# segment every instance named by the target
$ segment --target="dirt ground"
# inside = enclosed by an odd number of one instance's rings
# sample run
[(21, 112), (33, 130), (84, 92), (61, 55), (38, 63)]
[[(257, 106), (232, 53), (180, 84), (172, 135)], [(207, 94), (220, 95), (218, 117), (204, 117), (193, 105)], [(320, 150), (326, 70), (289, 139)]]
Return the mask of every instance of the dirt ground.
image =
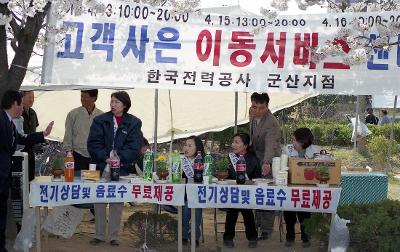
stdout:
[[(94, 237), (94, 223), (89, 221), (92, 217), (88, 210), (84, 210), (85, 214), (82, 222), (78, 227), (73, 237), (69, 239), (59, 238), (50, 235), (47, 242), (43, 237), (42, 242), (42, 251), (49, 252), (58, 252), (77, 251), (92, 252), (113, 251), (117, 252), (121, 251), (140, 251), (140, 245), (135, 245), (133, 241), (135, 237), (129, 231), (122, 228), (123, 224), (132, 212), (136, 211), (149, 209), (150, 205), (137, 205), (133, 206), (125, 205), (124, 207), (120, 233), (120, 247), (112, 247), (108, 242), (98, 246), (93, 246), (89, 244), (90, 239)], [(288, 251), (323, 251), (327, 249), (319, 249), (319, 242), (312, 241), (312, 246), (306, 249), (302, 248), (302, 243), (299, 237), (297, 237), (295, 245), (290, 248), (285, 247), (284, 242), (279, 242), (279, 218), (277, 217), (275, 221), (274, 231), (269, 240), (259, 241), (257, 249), (248, 249), (247, 242), (244, 232), (236, 232), (236, 236), (234, 240), (235, 244), (235, 248), (231, 249), (225, 248), (222, 244), (222, 233), (218, 233), (218, 241), (215, 240), (214, 223), (214, 209), (207, 209), (203, 211), (204, 231), (204, 243), (200, 242), (200, 246), (195, 250), (201, 252), (212, 252), (229, 251), (233, 252), (240, 251), (275, 251), (279, 252)], [(167, 244), (154, 244), (154, 246), (149, 246), (150, 251), (160, 251), (164, 252), (171, 251), (177, 251), (177, 243)], [(218, 211), (217, 218), (220, 222), (225, 220), (225, 212)], [(236, 228), (244, 230), (244, 227), (242, 223), (238, 223)], [(183, 251), (190, 251), (190, 246), (183, 246)], [(218, 227), (223, 230), (223, 224)], [(241, 215), (238, 220), (241, 221)], [(35, 249), (30, 250), (35, 252)]]

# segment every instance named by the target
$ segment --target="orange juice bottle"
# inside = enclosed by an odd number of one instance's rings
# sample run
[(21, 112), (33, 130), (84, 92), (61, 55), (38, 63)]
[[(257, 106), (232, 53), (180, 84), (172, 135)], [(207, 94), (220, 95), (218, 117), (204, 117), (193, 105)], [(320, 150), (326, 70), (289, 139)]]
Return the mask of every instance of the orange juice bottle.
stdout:
[(65, 169), (64, 170), (65, 182), (73, 182), (74, 180), (74, 159), (71, 151), (69, 151), (68, 150), (67, 155), (64, 160), (64, 165)]

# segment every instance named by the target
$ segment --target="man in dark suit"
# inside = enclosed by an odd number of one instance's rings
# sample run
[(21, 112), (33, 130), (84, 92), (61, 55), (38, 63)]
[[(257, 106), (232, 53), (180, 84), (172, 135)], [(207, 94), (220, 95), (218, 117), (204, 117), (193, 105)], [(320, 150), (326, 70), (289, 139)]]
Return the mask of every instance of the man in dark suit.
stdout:
[(20, 135), (12, 122), (12, 119), (20, 117), (23, 111), (22, 100), (22, 95), (17, 91), (10, 91), (6, 91), (1, 101), (0, 120), (0, 199), (0, 252), (6, 252), (5, 243), (5, 238), (7, 214), (7, 201), (10, 188), (11, 176), (11, 158), (15, 151), (17, 143), (22, 145), (39, 143), (44, 142), (44, 137), (48, 136), (52, 130), (53, 122), (48, 125), (45, 131), (38, 133), (34, 133), (27, 135)]

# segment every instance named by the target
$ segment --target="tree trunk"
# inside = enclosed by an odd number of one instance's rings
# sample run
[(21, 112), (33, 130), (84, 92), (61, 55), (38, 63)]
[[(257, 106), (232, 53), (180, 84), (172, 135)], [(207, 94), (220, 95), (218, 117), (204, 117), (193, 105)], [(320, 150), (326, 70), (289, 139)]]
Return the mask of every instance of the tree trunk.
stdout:
[[(6, 29), (4, 25), (0, 27), (0, 89), (6, 82), (8, 74), (8, 66), (7, 45), (7, 38)], [(0, 12), (1, 14), (5, 14), (7, 10), (7, 8), (4, 4), (0, 4)], [(1, 95), (0, 98), (1, 100)]]
[(5, 84), (7, 79), (8, 73), (8, 63), (7, 46), (7, 42), (6, 31), (5, 26), (0, 26), (0, 72), (0, 87), (3, 87)]
[[(0, 78), (0, 100), (6, 90), (19, 90), (22, 84), (25, 77), (29, 61), (32, 55), (33, 50), (39, 33), (43, 26), (44, 21), (50, 6), (50, 3), (48, 3), (45, 8), (44, 12), (40, 13), (36, 13), (35, 17), (29, 17), (26, 22), (24, 26), (20, 31), (17, 37), (18, 45), (17, 49), (11, 65), (8, 69), (8, 62), (7, 58), (5, 57), (8, 71), (3, 76), (2, 72), (1, 63), (0, 66), (0, 73), (3, 78)], [(4, 47), (2, 44), (2, 39), (1, 26), (0, 29), (0, 56), (3, 60), (4, 48), (6, 57), (7, 56), (7, 42)], [(2, 61), (3, 65), (5, 63)]]

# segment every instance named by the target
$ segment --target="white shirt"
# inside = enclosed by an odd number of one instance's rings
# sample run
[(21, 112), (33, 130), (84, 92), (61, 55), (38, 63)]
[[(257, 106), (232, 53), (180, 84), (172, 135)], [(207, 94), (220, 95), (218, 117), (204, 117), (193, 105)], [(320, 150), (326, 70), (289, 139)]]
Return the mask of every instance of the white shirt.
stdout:
[(87, 141), (89, 134), (91, 125), (95, 117), (103, 113), (103, 112), (95, 107), (90, 115), (87, 110), (82, 106), (70, 111), (67, 116), (65, 123), (65, 132), (64, 136), (63, 143), (66, 148), (69, 148), (85, 157), (90, 157), (87, 148)]
[[(311, 145), (305, 149), (305, 157), (306, 159), (310, 159), (314, 158), (314, 154), (316, 153), (320, 153), (320, 147), (316, 145)], [(292, 144), (288, 144), (290, 145), (286, 145), (282, 150), (282, 154), (285, 154), (289, 156), (290, 157), (298, 157), (299, 155)]]

